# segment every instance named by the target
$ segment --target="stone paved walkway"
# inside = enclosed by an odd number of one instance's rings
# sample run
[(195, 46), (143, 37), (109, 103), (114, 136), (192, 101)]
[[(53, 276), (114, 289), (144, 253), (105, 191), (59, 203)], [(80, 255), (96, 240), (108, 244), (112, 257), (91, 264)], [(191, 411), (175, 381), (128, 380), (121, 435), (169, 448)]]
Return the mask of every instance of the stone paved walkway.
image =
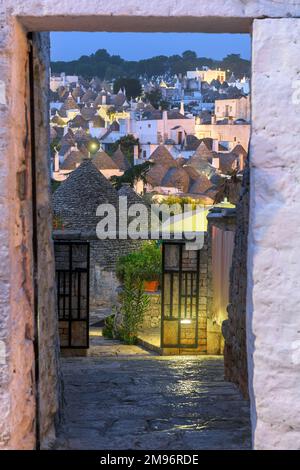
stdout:
[(151, 351), (144, 349), (137, 345), (127, 345), (117, 340), (112, 339), (104, 338), (102, 334), (102, 328), (94, 327), (90, 327), (90, 347), (88, 351), (88, 356), (95, 357), (101, 357), (108, 356), (106, 357), (123, 356), (133, 356), (131, 355), (145, 356), (154, 355)]
[(63, 359), (63, 369), (65, 393), (65, 422), (58, 437), (55, 448), (60, 449), (170, 449), (174, 450), (227, 449), (245, 449), (250, 448), (249, 404), (242, 399), (234, 385), (223, 381), (223, 358), (209, 357), (180, 357), (142, 356), (138, 355), (111, 357), (100, 357), (68, 358)]

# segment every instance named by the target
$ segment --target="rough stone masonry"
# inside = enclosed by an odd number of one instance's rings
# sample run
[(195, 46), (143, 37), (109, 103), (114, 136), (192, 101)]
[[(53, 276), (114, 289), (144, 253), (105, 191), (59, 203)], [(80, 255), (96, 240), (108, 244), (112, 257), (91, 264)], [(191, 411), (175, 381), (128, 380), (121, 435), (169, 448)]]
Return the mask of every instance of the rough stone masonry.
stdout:
[[(230, 0), (226, 2), (219, 0), (196, 2), (192, 0), (164, 1), (119, 0), (105, 1), (84, 0), (80, 3), (69, 0), (0, 0), (0, 303), (0, 444), (3, 449), (30, 449), (36, 446), (36, 423), (39, 416), (44, 443), (53, 431), (53, 423), (58, 405), (54, 299), (52, 246), (50, 240), (49, 214), (46, 124), (41, 117), (47, 112), (45, 87), (39, 91), (38, 133), (37, 138), (39, 145), (37, 178), (38, 196), (39, 240), (39, 283), (41, 363), (41, 408), (36, 412), (36, 385), (34, 379), (34, 311), (31, 184), (31, 159), (29, 125), (27, 31), (44, 31), (59, 30), (248, 32), (252, 29), (253, 52), (252, 57), (252, 126), (250, 156), (250, 189), (247, 279), (247, 350), (249, 385), (252, 413), (253, 446), (257, 449), (299, 448), (300, 434), (299, 372), (300, 318), (298, 311), (300, 292), (299, 178), (300, 174), (299, 149), (300, 114), (299, 107), (300, 3), (293, 0)], [(49, 53), (45, 42), (43, 48), (46, 64)], [(45, 378), (47, 367), (50, 380)], [(45, 403), (46, 394), (49, 405)]]

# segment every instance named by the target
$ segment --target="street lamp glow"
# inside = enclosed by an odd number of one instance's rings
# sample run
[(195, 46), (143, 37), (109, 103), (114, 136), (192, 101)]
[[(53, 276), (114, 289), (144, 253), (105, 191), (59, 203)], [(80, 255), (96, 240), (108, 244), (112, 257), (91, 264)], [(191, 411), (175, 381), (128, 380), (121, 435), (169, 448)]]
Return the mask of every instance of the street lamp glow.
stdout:
[(100, 147), (100, 145), (98, 141), (96, 140), (91, 140), (88, 144), (88, 150), (90, 154), (94, 154), (97, 153)]

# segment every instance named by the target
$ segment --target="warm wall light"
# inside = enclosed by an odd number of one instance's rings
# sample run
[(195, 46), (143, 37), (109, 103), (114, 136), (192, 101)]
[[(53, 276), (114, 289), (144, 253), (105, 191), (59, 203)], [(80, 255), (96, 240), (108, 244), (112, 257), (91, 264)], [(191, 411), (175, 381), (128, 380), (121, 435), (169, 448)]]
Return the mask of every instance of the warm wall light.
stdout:
[(189, 319), (183, 319), (179, 321), (181, 322), (179, 323), (184, 324), (191, 324), (191, 320)]

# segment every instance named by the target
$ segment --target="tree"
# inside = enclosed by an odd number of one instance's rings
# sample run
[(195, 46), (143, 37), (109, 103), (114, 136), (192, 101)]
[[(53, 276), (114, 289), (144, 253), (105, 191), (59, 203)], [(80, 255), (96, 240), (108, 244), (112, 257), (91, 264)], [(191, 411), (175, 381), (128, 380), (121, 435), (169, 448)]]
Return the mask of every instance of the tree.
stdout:
[(243, 77), (244, 75), (249, 76), (250, 76), (251, 68), (250, 61), (247, 60), (240, 57), (240, 54), (228, 54), (221, 62), (221, 68), (222, 68), (226, 70), (230, 70), (230, 72), (233, 72), (236, 77), (239, 78)]
[(119, 139), (113, 144), (112, 144), (110, 149), (113, 154), (117, 149), (120, 145), (120, 148), (131, 165), (133, 165), (134, 155), (134, 147), (135, 145), (139, 145), (139, 140), (135, 138), (132, 134), (127, 134), (126, 136), (122, 137)]
[(121, 89), (125, 88), (126, 92), (126, 96), (128, 99), (135, 98), (142, 95), (142, 89), (141, 84), (139, 80), (134, 78), (127, 78), (123, 77), (118, 79), (114, 81), (113, 90), (115, 94)]
[[(78, 60), (67, 62), (60, 61), (51, 63), (51, 68), (53, 73), (59, 73), (64, 72), (68, 74), (80, 75), (86, 79), (90, 79), (97, 75), (101, 79), (107, 78), (109, 81), (118, 77), (126, 77), (126, 79), (137, 79), (141, 75), (149, 79), (154, 76), (163, 75), (166, 73), (178, 74), (183, 73), (196, 67), (207, 66), (211, 68), (218, 68), (233, 71), (238, 79), (244, 75), (250, 76), (251, 68), (250, 61), (245, 59), (241, 58), (239, 54), (230, 54), (222, 60), (214, 60), (210, 58), (198, 57), (194, 51), (187, 50), (183, 52), (181, 56), (177, 55), (167, 56), (156, 56), (151, 58), (138, 61), (127, 61), (116, 55), (111, 55), (104, 49), (100, 49), (95, 54), (81, 56)], [(127, 91), (128, 86), (125, 85)]]
[(182, 56), (184, 60), (196, 60), (197, 58), (197, 54), (193, 51), (189, 50), (182, 52)]
[(124, 172), (123, 176), (112, 176), (111, 182), (116, 189), (120, 189), (123, 183), (128, 183), (132, 188), (138, 180), (142, 180), (146, 184), (146, 175), (149, 170), (153, 164), (153, 162), (147, 161), (141, 164), (136, 165)]
[(110, 58), (110, 54), (108, 53), (106, 49), (100, 49), (95, 52), (95, 53), (91, 55), (91, 57), (95, 57), (98, 60), (102, 60), (100, 61), (106, 60)]
[(150, 102), (150, 103), (154, 108), (158, 109), (162, 98), (162, 96), (161, 92), (159, 88), (155, 88), (149, 92), (145, 93), (145, 99)]

